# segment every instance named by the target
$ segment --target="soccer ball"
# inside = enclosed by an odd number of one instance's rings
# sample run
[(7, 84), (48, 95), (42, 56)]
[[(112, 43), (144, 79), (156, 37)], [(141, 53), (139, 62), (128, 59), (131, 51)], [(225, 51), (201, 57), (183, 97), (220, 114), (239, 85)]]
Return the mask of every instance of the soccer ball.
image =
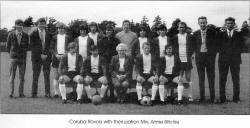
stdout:
[(91, 100), (93, 101), (91, 102), (95, 105), (97, 105), (101, 104), (102, 99), (101, 98), (99, 95), (94, 95)]
[(145, 106), (148, 106), (152, 105), (151, 98), (148, 96), (144, 96), (143, 98), (142, 96), (141, 104)]

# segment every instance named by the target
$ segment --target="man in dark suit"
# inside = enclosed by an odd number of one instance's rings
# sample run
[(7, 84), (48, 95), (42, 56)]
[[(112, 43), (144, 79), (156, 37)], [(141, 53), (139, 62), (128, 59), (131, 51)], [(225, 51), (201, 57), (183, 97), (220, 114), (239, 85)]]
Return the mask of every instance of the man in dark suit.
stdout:
[(219, 52), (219, 78), (220, 98), (220, 103), (224, 103), (226, 100), (225, 90), (228, 72), (230, 68), (233, 84), (233, 102), (238, 103), (240, 100), (239, 96), (240, 94), (240, 89), (239, 78), (241, 59), (241, 54), (243, 46), (243, 42), (242, 37), (240, 33), (234, 30), (235, 23), (235, 19), (231, 17), (229, 17), (225, 19), (226, 28), (228, 28), (226, 30), (219, 33), (219, 39), (220, 43)]
[(216, 31), (215, 31), (211, 29), (207, 28), (207, 18), (203, 16), (202, 16), (198, 18), (198, 23), (200, 27), (200, 29), (194, 32), (193, 36), (194, 42), (194, 48), (198, 75), (199, 77), (200, 97), (199, 102), (203, 102), (205, 99), (205, 68), (206, 70), (208, 79), (210, 95), (210, 99), (213, 104), (215, 97), (215, 90), (214, 86), (215, 78), (215, 59), (217, 51), (217, 47), (218, 45), (216, 43)]
[(37, 93), (38, 81), (41, 70), (42, 66), (43, 68), (44, 75), (45, 91), (45, 97), (50, 98), (50, 68), (51, 60), (52, 56), (50, 50), (50, 39), (51, 39), (49, 34), (45, 29), (46, 25), (46, 21), (45, 18), (39, 18), (37, 22), (38, 26), (38, 28), (31, 33), (30, 36), (30, 41), (31, 57), (33, 73), (32, 92), (32, 98), (36, 98), (37, 97)]
[(19, 19), (18, 18), (15, 22), (15, 28), (16, 30), (9, 33), (7, 40), (6, 48), (10, 56), (10, 76), (9, 80), (11, 88), (11, 92), (9, 96), (11, 98), (13, 97), (14, 91), (14, 83), (15, 75), (17, 67), (19, 68), (19, 76), (20, 80), (19, 89), (19, 96), (20, 98), (25, 97), (23, 93), (24, 84), (24, 80), (26, 65), (26, 57), (29, 43), (29, 39), (28, 34), (24, 33), (23, 30), (23, 21)]

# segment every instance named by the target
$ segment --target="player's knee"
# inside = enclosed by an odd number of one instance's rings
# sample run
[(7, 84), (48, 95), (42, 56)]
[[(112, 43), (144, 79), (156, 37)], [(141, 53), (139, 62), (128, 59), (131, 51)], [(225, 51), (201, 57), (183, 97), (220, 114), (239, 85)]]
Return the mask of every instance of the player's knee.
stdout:
[(125, 82), (122, 82), (122, 87), (124, 88), (128, 88), (129, 84), (127, 81), (123, 81)]
[(84, 80), (85, 84), (89, 85), (92, 81), (90, 78), (85, 78)]
[(143, 81), (142, 77), (137, 77), (136, 80), (138, 83), (142, 83)]
[(103, 76), (100, 80), (99, 78), (99, 82), (102, 84), (107, 85), (108, 84), (108, 80), (104, 77)]
[(58, 83), (60, 84), (64, 84), (65, 82), (64, 77), (62, 75), (60, 78), (59, 76)]

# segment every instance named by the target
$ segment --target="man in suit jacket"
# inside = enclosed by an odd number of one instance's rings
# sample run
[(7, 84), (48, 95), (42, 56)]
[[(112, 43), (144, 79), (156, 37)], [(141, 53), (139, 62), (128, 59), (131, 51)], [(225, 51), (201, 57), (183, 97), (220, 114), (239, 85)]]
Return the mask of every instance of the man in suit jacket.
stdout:
[(217, 51), (217, 47), (218, 45), (216, 41), (216, 31), (215, 31), (211, 29), (207, 28), (207, 18), (203, 16), (198, 18), (198, 23), (200, 27), (200, 30), (195, 31), (193, 35), (193, 37), (195, 48), (194, 48), (198, 75), (199, 77), (200, 97), (199, 102), (203, 102), (205, 99), (205, 71), (206, 69), (208, 79), (210, 95), (210, 99), (211, 103), (213, 103), (215, 98), (215, 90), (214, 86), (215, 78), (215, 59)]
[(29, 43), (29, 39), (28, 34), (24, 33), (23, 30), (23, 22), (21, 19), (17, 19), (15, 22), (15, 31), (10, 32), (7, 38), (7, 41), (6, 48), (10, 56), (10, 76), (9, 80), (11, 89), (11, 93), (10, 93), (9, 97), (12, 98), (14, 93), (14, 83), (15, 75), (17, 67), (19, 68), (19, 76), (20, 80), (19, 89), (19, 96), (20, 98), (25, 97), (23, 93), (24, 84), (24, 80), (26, 64), (26, 56), (28, 48)]
[(70, 37), (66, 34), (65, 33), (66, 24), (60, 22), (56, 24), (57, 29), (58, 33), (59, 34), (54, 35), (51, 40), (50, 43), (50, 48), (52, 55), (52, 69), (54, 78), (53, 80), (54, 94), (54, 98), (58, 98), (59, 96), (59, 90), (58, 83), (59, 75), (58, 71), (59, 63), (62, 57), (67, 51), (67, 47), (70, 41), (71, 41)]
[(225, 23), (227, 28), (226, 30), (219, 33), (219, 39), (220, 43), (219, 52), (219, 75), (220, 95), (220, 103), (224, 103), (226, 101), (225, 88), (229, 69), (230, 69), (232, 77), (233, 83), (233, 102), (238, 103), (240, 100), (240, 96), (239, 98), (240, 92), (240, 82), (239, 78), (240, 68), (240, 64), (242, 63), (241, 58), (241, 54), (243, 46), (243, 39), (240, 33), (234, 30), (235, 23), (235, 19), (231, 17), (225, 19)]
[(46, 25), (46, 21), (45, 18), (39, 18), (37, 22), (38, 24), (38, 28), (33, 31), (30, 35), (30, 41), (31, 57), (33, 73), (32, 92), (32, 98), (36, 98), (37, 97), (37, 93), (38, 81), (41, 70), (42, 66), (43, 68), (44, 75), (45, 91), (45, 97), (50, 98), (50, 67), (51, 61), (52, 56), (50, 50), (50, 40), (51, 38), (49, 34), (45, 29)]

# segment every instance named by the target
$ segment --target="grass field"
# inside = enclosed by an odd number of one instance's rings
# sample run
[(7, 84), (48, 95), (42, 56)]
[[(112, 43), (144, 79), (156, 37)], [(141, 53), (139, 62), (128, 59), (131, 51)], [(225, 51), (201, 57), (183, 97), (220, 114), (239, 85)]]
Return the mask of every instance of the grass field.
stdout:
[[(9, 99), (9, 95), (10, 89), (8, 81), (9, 75), (9, 57), (7, 53), (1, 51), (1, 56), (0, 60), (1, 66), (1, 88), (0, 92), (1, 98), (1, 113), (8, 114), (70, 114), (153, 114), (157, 115), (161, 114), (168, 115), (166, 114), (183, 115), (200, 115), (207, 114), (211, 115), (224, 114), (250, 114), (249, 109), (250, 104), (249, 85), (249, 54), (242, 54), (243, 65), (241, 65), (240, 78), (240, 87), (241, 85), (240, 94), (241, 102), (237, 104), (232, 102), (229, 102), (225, 104), (203, 104), (199, 105), (195, 104), (189, 104), (184, 106), (168, 105), (170, 104), (164, 106), (158, 105), (151, 107), (139, 106), (135, 104), (122, 104), (108, 103), (97, 106), (90, 104), (61, 104), (61, 99), (50, 99), (44, 98), (44, 88), (43, 75), (41, 72), (40, 76), (38, 88), (38, 98), (34, 99), (31, 98), (32, 68), (30, 57), (30, 53), (28, 53), (26, 69), (24, 94), (26, 95), (26, 98), (19, 98)], [(198, 78), (196, 68), (194, 64), (194, 69), (192, 72), (193, 90), (193, 94), (194, 98), (199, 98)], [(232, 98), (232, 92), (233, 94), (231, 75), (229, 75), (226, 90), (227, 97), (230, 101)], [(216, 89), (216, 99), (219, 95), (218, 76), (218, 66), (216, 62), (216, 81), (215, 85)], [(15, 96), (18, 96), (18, 87), (19, 83), (18, 78), (19, 78), (17, 69), (15, 84)], [(209, 98), (208, 86), (206, 81), (206, 98)], [(51, 81), (51, 94), (53, 94), (52, 79)]]

